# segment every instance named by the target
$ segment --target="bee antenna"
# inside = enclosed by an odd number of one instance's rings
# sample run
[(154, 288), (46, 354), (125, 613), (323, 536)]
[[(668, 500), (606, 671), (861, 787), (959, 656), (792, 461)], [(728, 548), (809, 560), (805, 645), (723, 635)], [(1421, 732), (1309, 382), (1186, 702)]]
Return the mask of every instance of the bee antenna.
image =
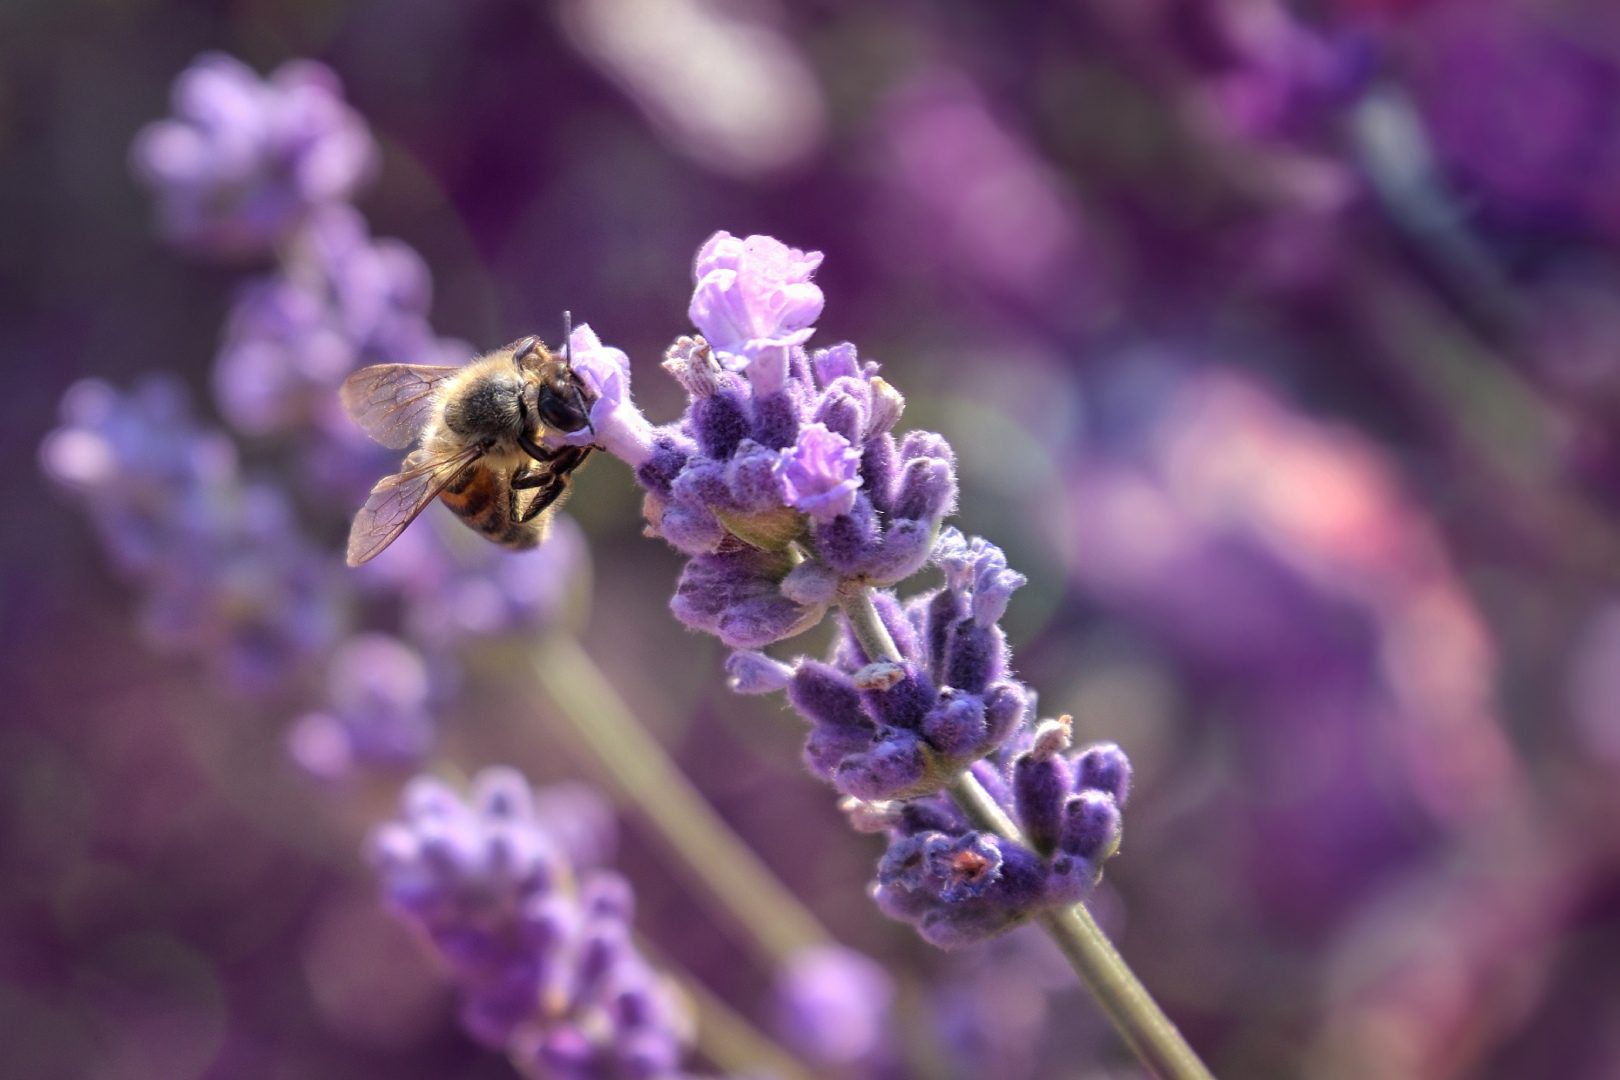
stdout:
[(536, 348), (537, 340), (531, 336), (520, 340), (513, 351), (513, 361), (515, 366), (522, 369), (524, 358)]

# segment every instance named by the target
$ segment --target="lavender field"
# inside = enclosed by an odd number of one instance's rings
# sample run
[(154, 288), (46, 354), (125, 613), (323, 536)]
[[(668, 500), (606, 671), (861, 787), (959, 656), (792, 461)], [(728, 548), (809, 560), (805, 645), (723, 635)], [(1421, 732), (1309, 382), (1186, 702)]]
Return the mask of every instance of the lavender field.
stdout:
[[(0, 1075), (45, 1080), (620, 1078), (1571, 1078), (1620, 1077), (1620, 9), (1602, 0), (1104, 0), (998, 5), (609, 0), (294, 3), (20, 0), (0, 12), (0, 354), (6, 362), (0, 757)], [(495, 356), (479, 389), (487, 427), (470, 427), (462, 364)]]

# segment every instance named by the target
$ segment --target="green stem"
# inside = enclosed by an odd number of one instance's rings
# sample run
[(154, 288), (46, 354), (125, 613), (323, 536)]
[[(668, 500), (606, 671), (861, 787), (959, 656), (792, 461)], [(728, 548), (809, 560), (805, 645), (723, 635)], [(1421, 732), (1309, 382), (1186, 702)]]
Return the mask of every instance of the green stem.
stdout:
[[(1173, 1080), (1213, 1080), (1212, 1075), (1101, 930), (1082, 903), (1042, 917), (1040, 921), (1129, 1047), (1155, 1075)], [(1015, 823), (969, 771), (961, 773), (949, 787), (949, 794), (975, 827), (1021, 844), (1025, 841)], [(844, 600), (843, 609), (855, 637), (870, 660), (904, 660), (872, 602), (869, 588), (853, 590)]]
[(831, 935), (720, 817), (635, 716), (575, 638), (559, 632), (544, 639), (532, 662), (539, 682), (558, 707), (577, 743), (595, 760), (603, 777), (676, 857), (674, 862), (692, 883), (711, 897), (773, 967), (803, 947), (832, 943)]

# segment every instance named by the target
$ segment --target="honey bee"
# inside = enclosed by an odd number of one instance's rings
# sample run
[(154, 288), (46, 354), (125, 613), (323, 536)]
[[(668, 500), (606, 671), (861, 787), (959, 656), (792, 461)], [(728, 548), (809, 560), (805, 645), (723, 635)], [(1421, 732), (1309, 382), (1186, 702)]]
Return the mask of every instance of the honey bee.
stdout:
[(400, 471), (379, 481), (354, 519), (347, 546), (348, 565), (364, 564), (385, 549), (436, 496), (466, 524), (494, 542), (516, 549), (532, 548), (545, 537), (550, 518), (568, 493), (571, 475), (588, 459), (591, 446), (565, 446), (552, 450), (540, 445), (547, 428), (567, 434), (589, 427), (587, 391), (573, 370), (566, 349), (560, 359), (532, 335), (459, 367), (380, 363), (352, 373), (341, 387), (341, 400), (349, 415), (377, 442), (394, 449), (418, 446), (403, 461)]

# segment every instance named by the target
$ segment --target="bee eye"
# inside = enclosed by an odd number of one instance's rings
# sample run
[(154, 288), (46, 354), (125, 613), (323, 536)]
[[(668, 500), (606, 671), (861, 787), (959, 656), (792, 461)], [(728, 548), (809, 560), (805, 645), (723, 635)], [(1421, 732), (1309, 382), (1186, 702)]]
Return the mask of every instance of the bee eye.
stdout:
[(539, 401), (539, 410), (541, 418), (547, 426), (563, 432), (574, 432), (586, 426), (588, 417), (576, 405), (573, 401), (560, 395), (549, 386), (542, 390)]

